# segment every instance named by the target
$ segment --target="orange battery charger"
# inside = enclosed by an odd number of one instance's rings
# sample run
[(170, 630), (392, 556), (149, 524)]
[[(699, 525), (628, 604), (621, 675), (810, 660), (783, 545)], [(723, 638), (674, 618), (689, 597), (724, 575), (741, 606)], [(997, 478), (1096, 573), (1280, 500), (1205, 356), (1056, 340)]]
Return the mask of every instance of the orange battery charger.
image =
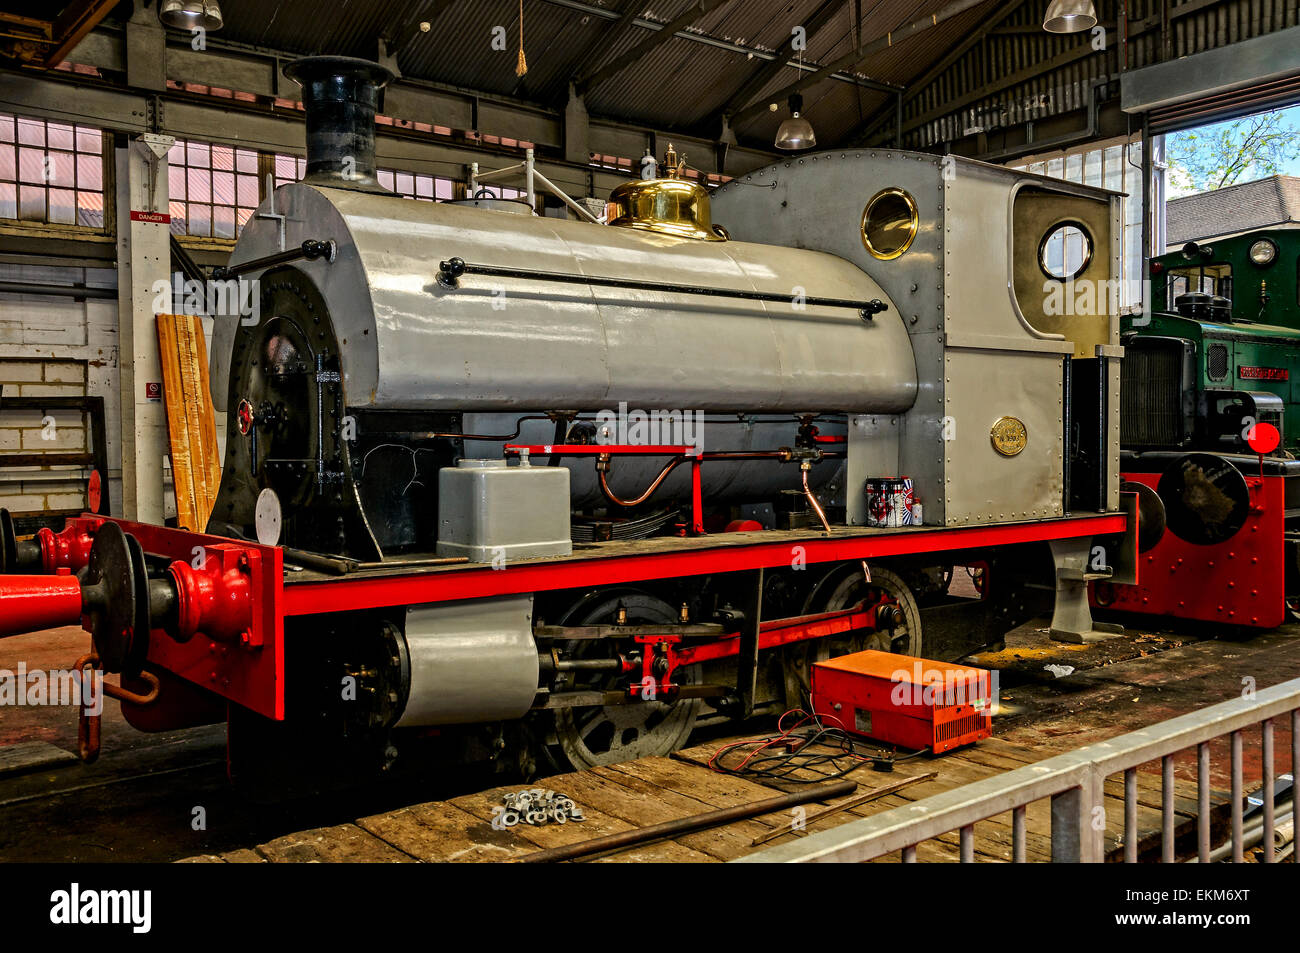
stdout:
[(910, 749), (930, 748), (936, 754), (992, 736), (992, 706), (991, 673), (987, 670), (872, 650), (868, 650), (813, 664), (811, 688), (814, 711), (826, 727), (838, 727), (876, 741)]

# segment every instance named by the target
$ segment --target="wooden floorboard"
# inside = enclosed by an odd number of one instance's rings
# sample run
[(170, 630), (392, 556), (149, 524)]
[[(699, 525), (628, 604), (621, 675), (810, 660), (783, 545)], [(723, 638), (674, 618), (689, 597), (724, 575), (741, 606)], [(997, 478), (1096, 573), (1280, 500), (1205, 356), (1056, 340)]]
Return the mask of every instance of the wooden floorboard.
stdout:
[[(673, 754), (544, 778), (529, 785), (567, 794), (581, 807), (585, 821), (505, 828), (495, 823), (506, 793), (524, 787), (518, 783), (360, 818), (353, 823), (292, 834), (249, 849), (189, 858), (187, 862), (510, 862), (534, 852), (770, 798), (777, 792), (803, 790), (826, 779), (804, 768), (782, 781), (759, 780), (710, 770), (706, 764), (727, 740), (714, 740)], [(787, 826), (799, 815), (788, 809), (584, 859), (579, 862), (638, 862), (709, 863), (729, 861), (800, 837), (923, 800), (938, 793), (1035, 763), (1044, 757), (1032, 749), (999, 739), (989, 740), (939, 756), (902, 761), (886, 772), (863, 767), (850, 775), (859, 785), (855, 793), (834, 802), (813, 801), (803, 806), (802, 818), (885, 785), (932, 772), (938, 775), (867, 803), (823, 817), (755, 846), (755, 839)], [(1162, 805), (1159, 775), (1138, 773), (1139, 850), (1146, 853), (1159, 849)], [(975, 859), (980, 862), (1007, 862), (1013, 859), (1012, 817), (1009, 811), (975, 825)], [(1051, 860), (1050, 802), (1042, 799), (1026, 807), (1026, 859), (1034, 863)], [(1107, 852), (1121, 851), (1124, 809), (1122, 776), (1106, 781)], [(1196, 785), (1176, 782), (1176, 831), (1180, 838), (1195, 835)], [(959, 856), (959, 833), (954, 831), (918, 845), (919, 862), (956, 861)], [(1216, 814), (1226, 813), (1227, 797), (1217, 791), (1212, 799)], [(898, 852), (878, 862), (899, 862)]]

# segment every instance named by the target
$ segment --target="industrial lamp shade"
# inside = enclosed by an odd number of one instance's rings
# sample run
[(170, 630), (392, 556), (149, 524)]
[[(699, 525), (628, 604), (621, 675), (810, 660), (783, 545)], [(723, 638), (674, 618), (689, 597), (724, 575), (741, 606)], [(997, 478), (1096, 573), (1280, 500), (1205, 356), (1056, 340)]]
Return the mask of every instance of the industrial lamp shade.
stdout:
[(1048, 32), (1062, 34), (1079, 32), (1091, 29), (1097, 22), (1096, 11), (1092, 0), (1050, 0), (1043, 22), (1043, 29)]
[(789, 103), (791, 111), (791, 117), (782, 122), (777, 132), (774, 143), (777, 149), (792, 151), (812, 148), (817, 144), (814, 130), (809, 121), (801, 116), (802, 104), (802, 97), (797, 94), (790, 97)]
[(222, 28), (224, 20), (217, 0), (162, 0), (159, 9), (159, 18), (163, 25), (170, 28), (190, 31), (200, 28), (207, 31), (215, 31)]

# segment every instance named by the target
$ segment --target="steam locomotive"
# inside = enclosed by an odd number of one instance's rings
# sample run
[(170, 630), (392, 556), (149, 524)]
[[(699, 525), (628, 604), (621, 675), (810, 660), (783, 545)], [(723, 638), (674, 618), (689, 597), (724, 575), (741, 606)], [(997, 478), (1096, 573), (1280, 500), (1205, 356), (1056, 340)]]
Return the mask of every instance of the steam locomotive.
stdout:
[(1300, 444), (1300, 401), (1292, 393), (1291, 375), (1300, 361), (1300, 311), (1297, 284), (1300, 232), (1283, 226), (1224, 237), (1207, 243), (1191, 242), (1151, 261), (1153, 313), (1125, 317), (1122, 423), (1124, 481), (1141, 499), (1140, 549), (1143, 572), (1141, 585), (1096, 584), (1093, 603), (1118, 610), (1219, 623), (1248, 630), (1272, 628), (1294, 616), (1300, 604), (1300, 464), (1293, 456)]
[[(1085, 587), (1100, 575), (1123, 574), (1130, 520), (1119, 491), (1119, 317), (1102, 301), (1092, 314), (1057, 315), (1046, 303), (1045, 284), (1118, 274), (1118, 198), (1112, 193), (969, 161), (889, 150), (852, 150), (795, 156), (709, 191), (680, 174), (626, 183), (611, 194), (606, 225), (540, 216), (526, 202), (412, 202), (384, 192), (374, 177), (374, 113), (388, 71), (368, 61), (318, 56), (286, 67), (303, 89), (308, 155), (306, 179), (275, 190), (245, 227), (223, 275), (258, 282), (259, 315), (218, 320), (212, 348), (213, 398), (228, 420), (222, 485), (205, 534), (86, 514), (27, 542), (0, 519), (0, 629), (6, 634), (81, 620), (93, 637), (93, 664), (122, 675), (126, 718), (146, 731), (228, 719), (232, 775), (280, 784), (355, 767), (391, 767), (428, 742), (524, 775), (547, 765), (586, 767), (676, 749), (697, 725), (800, 705), (812, 661), (864, 647), (950, 660), (992, 643), (1054, 596), (1054, 630), (1076, 641), (1094, 636)], [(1091, 556), (1097, 538), (1120, 541), (1103, 568)]]

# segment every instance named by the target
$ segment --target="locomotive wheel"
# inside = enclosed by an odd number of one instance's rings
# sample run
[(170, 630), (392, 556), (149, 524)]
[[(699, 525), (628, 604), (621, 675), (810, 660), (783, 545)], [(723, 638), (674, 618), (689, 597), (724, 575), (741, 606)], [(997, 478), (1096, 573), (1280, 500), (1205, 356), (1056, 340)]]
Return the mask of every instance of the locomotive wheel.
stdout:
[(859, 604), (883, 603), (892, 607), (890, 625), (869, 633), (856, 633), (846, 637), (818, 639), (805, 645), (791, 646), (785, 655), (787, 708), (803, 707), (806, 695), (810, 694), (810, 670), (813, 663), (868, 649), (917, 656), (922, 656), (923, 639), (919, 605), (909, 586), (895, 572), (878, 567), (871, 567), (871, 583), (867, 583), (860, 565), (855, 563), (850, 568), (834, 570), (815, 586), (802, 611), (809, 614), (847, 609)]
[[(693, 728), (700, 705), (700, 699), (684, 699), (669, 703), (653, 701), (610, 706), (561, 709), (555, 712), (554, 728), (557, 743), (564, 757), (572, 767), (579, 770), (646, 757), (666, 755), (684, 745)], [(598, 592), (578, 602), (566, 615), (561, 624), (572, 625), (608, 624), (615, 622), (620, 606), (627, 610), (627, 624), (677, 624), (678, 613), (664, 601), (640, 591), (625, 590), (621, 592)], [(624, 681), (626, 676), (592, 673), (592, 680), (580, 686), (585, 689), (608, 690)], [(575, 658), (596, 647), (592, 639), (566, 645)], [(680, 684), (693, 684), (698, 680), (693, 669), (679, 668), (673, 679)]]

